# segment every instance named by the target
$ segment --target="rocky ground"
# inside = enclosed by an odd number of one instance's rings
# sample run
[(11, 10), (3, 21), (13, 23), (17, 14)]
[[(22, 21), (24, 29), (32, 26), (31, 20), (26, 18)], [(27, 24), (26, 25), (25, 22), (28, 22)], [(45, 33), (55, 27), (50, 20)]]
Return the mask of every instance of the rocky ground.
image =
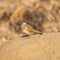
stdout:
[(7, 43), (6, 43), (1, 47), (0, 48), (0, 59), (3, 60), (60, 60), (60, 33), (45, 33), (42, 35), (35, 35), (25, 38), (27, 37), (21, 38), (17, 37), (19, 38), (17, 39), (12, 40)]

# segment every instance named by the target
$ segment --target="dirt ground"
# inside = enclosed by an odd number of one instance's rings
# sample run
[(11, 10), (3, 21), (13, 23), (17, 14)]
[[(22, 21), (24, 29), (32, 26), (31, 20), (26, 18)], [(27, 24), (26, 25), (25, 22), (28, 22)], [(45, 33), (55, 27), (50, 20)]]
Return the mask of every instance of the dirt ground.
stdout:
[(17, 39), (13, 40), (12, 40), (7, 43), (1, 47), (0, 48), (0, 60), (60, 60), (60, 33), (45, 33), (42, 35), (35, 35), (28, 37), (20, 38), (16, 40)]

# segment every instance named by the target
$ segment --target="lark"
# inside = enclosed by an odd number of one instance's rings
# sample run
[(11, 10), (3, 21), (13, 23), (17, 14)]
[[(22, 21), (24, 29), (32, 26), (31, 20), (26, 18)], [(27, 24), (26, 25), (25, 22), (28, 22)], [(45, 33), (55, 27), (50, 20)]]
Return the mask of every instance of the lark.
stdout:
[(23, 33), (24, 33), (26, 34), (22, 37), (29, 36), (36, 34), (43, 34), (32, 27), (32, 26), (24, 22), (24, 24), (23, 22), (21, 26)]

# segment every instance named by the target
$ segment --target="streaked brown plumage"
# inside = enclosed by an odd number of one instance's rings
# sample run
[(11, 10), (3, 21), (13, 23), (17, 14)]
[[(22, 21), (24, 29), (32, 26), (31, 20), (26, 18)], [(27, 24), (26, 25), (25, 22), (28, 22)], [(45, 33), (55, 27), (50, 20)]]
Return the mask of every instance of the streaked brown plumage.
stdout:
[(42, 33), (36, 30), (30, 25), (26, 23), (22, 23), (22, 26), (21, 27), (23, 32), (28, 35), (40, 34)]

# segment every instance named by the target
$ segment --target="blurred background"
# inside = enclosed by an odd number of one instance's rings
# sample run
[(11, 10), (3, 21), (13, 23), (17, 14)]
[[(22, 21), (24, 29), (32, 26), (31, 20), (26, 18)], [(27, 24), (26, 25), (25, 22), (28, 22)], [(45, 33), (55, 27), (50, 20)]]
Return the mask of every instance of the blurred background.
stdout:
[[(11, 37), (15, 38), (14, 37), (16, 33), (19, 37), (19, 33), (20, 35), (22, 33), (21, 24), (25, 22), (29, 24), (34, 28), (39, 31), (43, 33), (45, 32), (45, 33), (60, 32), (60, 0), (0, 0), (0, 36), (2, 41), (2, 38), (4, 43), (6, 39), (8, 40), (13, 39)], [(10, 35), (13, 33), (13, 36)], [(2, 45), (2, 42), (1, 43)]]

